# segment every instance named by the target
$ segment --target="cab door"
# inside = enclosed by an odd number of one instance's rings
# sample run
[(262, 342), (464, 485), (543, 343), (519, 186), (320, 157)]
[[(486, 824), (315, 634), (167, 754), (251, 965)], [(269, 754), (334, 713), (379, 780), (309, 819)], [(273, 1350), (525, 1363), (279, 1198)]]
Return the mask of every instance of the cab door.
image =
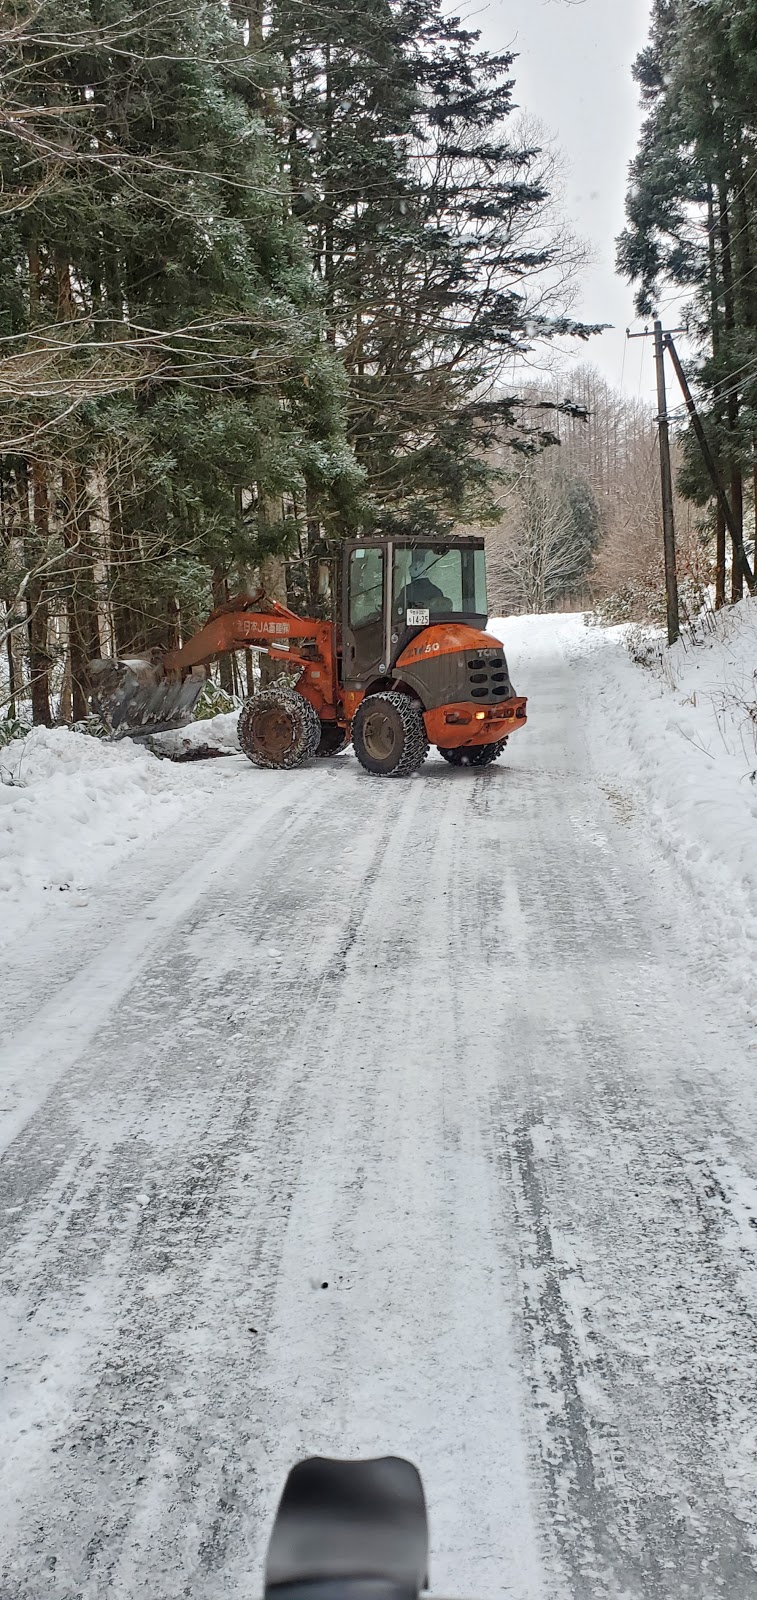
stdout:
[(345, 688), (359, 688), (386, 669), (385, 640), (386, 597), (388, 577), (389, 554), (387, 545), (362, 544), (346, 547), (344, 556), (345, 566), (343, 588), (343, 679)]

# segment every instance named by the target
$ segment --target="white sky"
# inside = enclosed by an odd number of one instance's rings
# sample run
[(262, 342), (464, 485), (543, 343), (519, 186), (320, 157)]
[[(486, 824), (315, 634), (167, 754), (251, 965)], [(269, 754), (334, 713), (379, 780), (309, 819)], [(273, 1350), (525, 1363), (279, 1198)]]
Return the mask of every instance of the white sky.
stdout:
[(487, 0), (469, 0), (454, 7), (469, 26), (481, 30), (483, 46), (493, 51), (511, 48), (519, 54), (514, 66), (516, 105), (543, 123), (567, 159), (565, 209), (574, 229), (591, 247), (593, 264), (584, 275), (582, 296), (573, 313), (589, 323), (614, 323), (614, 331), (577, 348), (577, 360), (591, 360), (614, 386), (651, 400), (654, 390), (654, 368), (651, 341), (638, 341), (625, 346), (625, 328), (634, 322), (633, 289), (614, 274), (615, 240), (623, 225), (628, 164), (635, 152), (641, 120), (637, 87), (631, 76), (632, 62), (647, 39), (650, 8), (649, 0)]

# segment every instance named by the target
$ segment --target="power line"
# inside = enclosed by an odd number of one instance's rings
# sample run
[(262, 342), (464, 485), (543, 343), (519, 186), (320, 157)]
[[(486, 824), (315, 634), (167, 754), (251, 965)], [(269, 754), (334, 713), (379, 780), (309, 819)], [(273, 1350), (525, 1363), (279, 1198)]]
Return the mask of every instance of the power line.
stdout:
[[(738, 383), (734, 383), (724, 390), (713, 391), (712, 395), (707, 394), (707, 398), (718, 404), (739, 393), (752, 378), (757, 378), (757, 361), (753, 364), (737, 370), (737, 374), (731, 374), (732, 377), (740, 373), (744, 374)], [(684, 411), (685, 407), (677, 407), (676, 411)]]

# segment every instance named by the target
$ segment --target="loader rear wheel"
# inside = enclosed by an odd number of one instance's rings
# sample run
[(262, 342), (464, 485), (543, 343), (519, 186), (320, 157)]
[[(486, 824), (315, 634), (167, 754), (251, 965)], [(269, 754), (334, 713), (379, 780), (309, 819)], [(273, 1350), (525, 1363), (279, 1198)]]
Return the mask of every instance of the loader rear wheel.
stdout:
[(501, 754), (508, 742), (507, 737), (495, 743), (471, 747), (459, 747), (455, 749), (446, 749), (438, 746), (438, 753), (450, 764), (457, 767), (471, 767), (482, 768), (491, 765)]
[(241, 711), (238, 723), (238, 736), (241, 749), (254, 765), (268, 769), (292, 769), (301, 765), (315, 753), (320, 737), (320, 724), (315, 710), (303, 696), (290, 688), (271, 686), (248, 700)]
[(350, 743), (350, 732), (335, 723), (327, 722), (320, 722), (320, 739), (315, 754), (320, 758), (338, 755), (347, 749)]
[(410, 776), (421, 768), (430, 750), (421, 706), (400, 692), (387, 691), (368, 696), (359, 707), (352, 722), (352, 739), (356, 757), (365, 770), (372, 774), (398, 778)]

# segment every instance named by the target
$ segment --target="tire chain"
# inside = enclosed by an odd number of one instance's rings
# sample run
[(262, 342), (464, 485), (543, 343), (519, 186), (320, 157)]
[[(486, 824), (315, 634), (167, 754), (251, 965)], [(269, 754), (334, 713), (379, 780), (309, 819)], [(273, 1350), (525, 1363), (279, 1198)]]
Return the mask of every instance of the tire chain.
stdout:
[[(321, 731), (319, 718), (309, 701), (292, 689), (272, 687), (261, 691), (244, 704), (238, 722), (238, 735), (241, 750), (256, 767), (269, 770), (291, 770), (300, 766), (314, 755), (320, 741)], [(292, 754), (282, 763), (254, 749), (247, 732), (248, 713), (267, 706), (289, 712), (299, 733)]]
[(497, 760), (508, 743), (507, 737), (495, 743), (474, 747), (461, 747), (454, 749), (445, 749), (438, 746), (438, 752), (449, 764), (457, 767), (468, 766), (479, 768), (487, 767)]
[[(402, 755), (396, 767), (389, 774), (375, 774), (394, 778), (408, 777), (420, 769), (428, 756), (430, 747), (423, 720), (422, 708), (408, 696), (396, 691), (383, 691), (366, 697), (355, 717), (365, 707), (369, 707), (380, 701), (392, 705), (399, 713), (405, 736)], [(359, 741), (356, 743), (353, 731), (353, 744), (358, 761), (365, 766), (361, 758)], [(353, 730), (356, 722), (353, 718)]]

